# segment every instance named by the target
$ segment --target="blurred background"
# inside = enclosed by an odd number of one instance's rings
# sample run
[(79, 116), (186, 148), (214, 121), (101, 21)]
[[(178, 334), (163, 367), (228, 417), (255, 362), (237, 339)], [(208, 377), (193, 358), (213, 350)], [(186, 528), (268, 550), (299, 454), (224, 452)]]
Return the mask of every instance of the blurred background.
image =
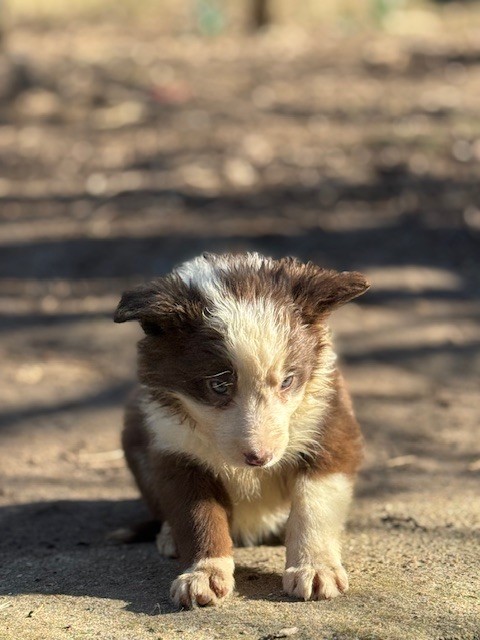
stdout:
[[(479, 529), (478, 516), (463, 510), (459, 496), (479, 488), (478, 393), (480, 375), (480, 2), (387, 0), (243, 0), (1, 0), (0, 5), (0, 355), (0, 504), (7, 505), (60, 500), (111, 500), (107, 518), (114, 518), (116, 500), (134, 496), (118, 446), (122, 405), (135, 377), (135, 341), (141, 334), (135, 325), (116, 326), (110, 321), (121, 292), (203, 251), (258, 250), (272, 256), (294, 255), (328, 267), (365, 271), (373, 286), (369, 294), (339, 312), (332, 323), (368, 445), (359, 502), (380, 527), (414, 521)], [(107, 528), (105, 505), (89, 519), (92, 537)], [(75, 537), (75, 525), (44, 519), (44, 532), (66, 527), (66, 539)], [(29, 530), (15, 522), (10, 531)]]

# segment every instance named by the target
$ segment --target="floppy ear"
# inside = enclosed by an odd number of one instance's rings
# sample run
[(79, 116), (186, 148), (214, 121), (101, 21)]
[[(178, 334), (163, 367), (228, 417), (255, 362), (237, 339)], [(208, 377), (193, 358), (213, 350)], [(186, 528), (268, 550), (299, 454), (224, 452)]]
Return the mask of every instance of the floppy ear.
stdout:
[(293, 291), (293, 297), (301, 309), (307, 322), (313, 322), (365, 292), (370, 286), (364, 275), (358, 272), (339, 272), (332, 270), (322, 269), (311, 263), (302, 266), (303, 270), (297, 271), (297, 276), (294, 280)]
[(199, 301), (194, 291), (189, 290), (181, 280), (168, 276), (156, 280), (148, 284), (137, 287), (124, 293), (114, 314), (114, 322), (119, 323), (135, 320), (139, 321), (145, 332), (149, 334), (157, 334), (169, 327), (178, 326), (188, 316), (192, 321), (201, 311)]
[(131, 290), (124, 292), (114, 314), (114, 322), (119, 323), (135, 320), (141, 320), (151, 313), (151, 309), (155, 302), (156, 290), (152, 284), (140, 286)]

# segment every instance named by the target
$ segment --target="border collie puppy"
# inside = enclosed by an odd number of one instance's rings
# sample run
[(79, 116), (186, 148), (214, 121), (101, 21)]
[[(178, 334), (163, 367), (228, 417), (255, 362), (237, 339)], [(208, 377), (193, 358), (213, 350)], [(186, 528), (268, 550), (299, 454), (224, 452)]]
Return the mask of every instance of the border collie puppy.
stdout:
[(161, 553), (171, 557), (179, 556), (189, 567), (172, 582), (171, 597), (178, 607), (217, 604), (232, 592), (234, 585), (233, 545), (254, 545), (281, 536), (286, 543), (286, 567), (282, 584), (286, 593), (304, 600), (331, 599), (348, 590), (348, 578), (341, 561), (341, 535), (352, 493), (354, 479), (362, 458), (362, 439), (342, 377), (338, 369), (327, 322), (331, 311), (366, 291), (369, 286), (361, 273), (331, 271), (291, 258), (275, 260), (253, 253), (238, 255), (204, 255), (181, 265), (168, 275), (124, 294), (114, 316), (116, 322), (138, 320), (146, 335), (138, 344), (139, 387), (126, 409), (123, 444), (127, 461), (153, 517), (163, 524), (156, 543)]

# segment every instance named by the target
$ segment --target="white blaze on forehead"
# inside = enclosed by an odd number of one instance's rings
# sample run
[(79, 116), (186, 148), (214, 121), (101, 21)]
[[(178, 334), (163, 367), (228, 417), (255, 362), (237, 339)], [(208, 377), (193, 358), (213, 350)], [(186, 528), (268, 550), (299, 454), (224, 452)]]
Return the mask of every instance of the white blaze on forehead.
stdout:
[(266, 375), (272, 368), (278, 368), (282, 366), (285, 360), (288, 342), (288, 332), (286, 320), (272, 301), (264, 298), (253, 300), (240, 300), (228, 295), (216, 304), (211, 317), (211, 323), (223, 326), (226, 333), (226, 342), (240, 370), (245, 369), (244, 374)]
[[(284, 310), (268, 297), (269, 291), (265, 291), (266, 297), (249, 300), (236, 298), (222, 283), (222, 274), (227, 274), (235, 268), (234, 259), (220, 256), (208, 259), (202, 256), (183, 264), (176, 272), (186, 284), (196, 286), (205, 296), (210, 303), (206, 315), (206, 321), (221, 332), (240, 372), (251, 375), (266, 374), (270, 369), (282, 367), (285, 359), (288, 341), (289, 329)], [(248, 266), (254, 273), (264, 264), (270, 264), (270, 260), (256, 253), (250, 253), (240, 258), (242, 266)]]
[(214, 263), (203, 256), (201, 256), (184, 263), (174, 271), (188, 286), (195, 286), (207, 295), (212, 291), (219, 287), (219, 270), (227, 266), (226, 260), (222, 259), (217, 259)]
[[(220, 287), (220, 281), (219, 277), (222, 272), (227, 272), (234, 268), (235, 258), (232, 256), (228, 257), (224, 256), (216, 256), (206, 257), (202, 255), (184, 263), (178, 267), (175, 271), (186, 284), (196, 286), (206, 293), (212, 289)], [(269, 259), (264, 257), (257, 253), (247, 253), (240, 258), (242, 265), (250, 267), (253, 271), (257, 270), (264, 264), (269, 264), (273, 262)]]

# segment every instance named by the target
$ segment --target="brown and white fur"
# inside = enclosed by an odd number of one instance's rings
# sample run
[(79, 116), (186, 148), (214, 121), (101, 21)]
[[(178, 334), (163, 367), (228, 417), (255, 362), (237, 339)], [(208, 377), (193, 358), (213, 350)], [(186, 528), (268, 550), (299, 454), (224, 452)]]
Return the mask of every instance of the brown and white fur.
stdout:
[(234, 585), (233, 544), (252, 545), (280, 536), (285, 538), (287, 562), (282, 585), (287, 594), (306, 600), (336, 597), (348, 589), (348, 578), (341, 562), (341, 535), (352, 493), (353, 482), (362, 457), (362, 439), (342, 377), (337, 367), (327, 322), (330, 311), (364, 292), (369, 286), (361, 273), (329, 271), (291, 258), (275, 260), (251, 253), (240, 255), (204, 255), (182, 265), (167, 276), (124, 294), (115, 314), (115, 322), (138, 320), (147, 334), (139, 343), (139, 387), (127, 408), (123, 444), (128, 464), (154, 517), (164, 524), (156, 542), (161, 554), (180, 557), (188, 567), (172, 584), (171, 597), (178, 606), (188, 607), (218, 603), (232, 592)]

